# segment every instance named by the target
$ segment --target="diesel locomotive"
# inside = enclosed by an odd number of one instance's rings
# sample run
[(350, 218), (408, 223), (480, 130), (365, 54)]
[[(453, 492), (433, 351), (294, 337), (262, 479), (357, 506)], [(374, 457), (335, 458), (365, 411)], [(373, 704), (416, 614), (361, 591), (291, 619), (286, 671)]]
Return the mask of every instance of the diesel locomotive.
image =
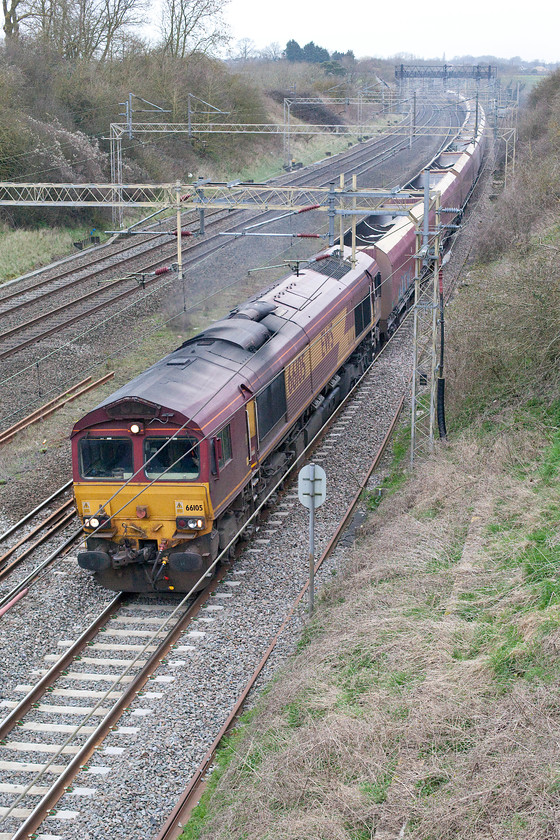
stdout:
[[(394, 330), (411, 302), (414, 288), (415, 231), (424, 211), (422, 202), (411, 209), (411, 215), (380, 219), (363, 235), (353, 263), (349, 247), (332, 248), (309, 261), (307, 266), (235, 308), (227, 317), (217, 321), (108, 397), (76, 424), (72, 434), (74, 492), (85, 535), (85, 548), (77, 554), (80, 567), (91, 571), (102, 586), (119, 591), (190, 591), (193, 586), (203, 587), (205, 575), (219, 553), (229, 546), (291, 462), (304, 450), (368, 366), (381, 345)], [(476, 118), (469, 110), (458, 139), (431, 163), (430, 186), (440, 192), (445, 222), (452, 222), (464, 205), (477, 177), (483, 154), (484, 117), (480, 110)]]

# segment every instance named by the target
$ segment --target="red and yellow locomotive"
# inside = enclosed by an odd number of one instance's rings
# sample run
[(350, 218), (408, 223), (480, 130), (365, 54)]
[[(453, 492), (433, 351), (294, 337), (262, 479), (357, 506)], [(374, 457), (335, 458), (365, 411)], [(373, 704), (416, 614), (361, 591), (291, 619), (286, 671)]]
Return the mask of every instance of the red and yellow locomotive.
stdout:
[(285, 465), (302, 452), (372, 359), (377, 339), (378, 308), (371, 255), (359, 252), (355, 266), (336, 254), (320, 260), (296, 277), (290, 277), (212, 325), (126, 385), (78, 422), (73, 432), (75, 497), (87, 537), (87, 549), (78, 555), (80, 566), (92, 570), (102, 585), (127, 592), (169, 588), (188, 592), (260, 503)]
[[(333, 249), (311, 261), (306, 268), (246, 302), (118, 390), (77, 423), (72, 434), (75, 498), (86, 536), (86, 549), (77, 555), (80, 566), (93, 572), (101, 585), (120, 591), (189, 591), (195, 584), (200, 586), (219, 552), (227, 548), (284, 472), (285, 467), (300, 455), (369, 364), (378, 346), (392, 332), (410, 303), (414, 277), (415, 223), (421, 222), (423, 207), (420, 203), (406, 216), (387, 220), (351, 261), (349, 248)], [(461, 209), (472, 187), (481, 163), (484, 119), (469, 115), (463, 127), (463, 136), (431, 166), (431, 187), (440, 190), (442, 207)], [(450, 209), (443, 217), (448, 222), (458, 214)]]

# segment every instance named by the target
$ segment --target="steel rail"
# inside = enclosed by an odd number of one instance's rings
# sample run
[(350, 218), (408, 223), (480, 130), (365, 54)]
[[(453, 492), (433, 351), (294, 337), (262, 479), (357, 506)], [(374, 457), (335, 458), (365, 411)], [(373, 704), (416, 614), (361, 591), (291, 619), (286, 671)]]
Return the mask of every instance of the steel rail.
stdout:
[(8, 593), (4, 596), (0, 598), (0, 608), (9, 603), (9, 601), (17, 595), (31, 583), (37, 579), (41, 573), (61, 555), (69, 549), (75, 541), (81, 537), (83, 532), (81, 525), (80, 529), (71, 534), (63, 544), (55, 549), (51, 554), (34, 569)]
[[(98, 297), (107, 291), (109, 292), (116, 286), (121, 285), (125, 282), (130, 282), (135, 280), (129, 276), (125, 276), (114, 280), (104, 286), (102, 291), (98, 288), (84, 294), (79, 298), (72, 300), (28, 321), (15, 326), (0, 334), (0, 342), (39, 323), (44, 320), (68, 309), (76, 305), (93, 297)], [(11, 314), (10, 310), (9, 312), (5, 314)], [(136, 290), (137, 286), (133, 288)]]
[(8, 715), (0, 723), (0, 742), (16, 726), (18, 722), (45, 693), (49, 688), (95, 635), (99, 632), (100, 628), (108, 621), (115, 609), (125, 598), (124, 593), (118, 593), (80, 636), (61, 656)]
[[(79, 383), (72, 386), (65, 392), (25, 417), (20, 421), (4, 431), (0, 432), (0, 446), (8, 442), (19, 433), (41, 421), (48, 417), (70, 402), (72, 402), (87, 393), (104, 384), (115, 375), (115, 371), (112, 371), (97, 380), (91, 382), (91, 376)], [(89, 384), (83, 385), (84, 381)]]
[[(61, 526), (57, 521), (73, 503), (73, 499), (70, 499), (61, 506), (51, 513), (41, 522), (37, 525), (28, 533), (6, 551), (0, 558), (0, 580), (4, 575), (5, 567), (2, 568), (2, 564), (6, 563), (9, 557), (13, 555), (15, 551), (27, 542), (34, 536), (54, 521), (57, 528)], [(52, 530), (40, 538), (31, 548), (27, 550), (28, 552), (46, 540), (54, 531)], [(18, 561), (23, 558), (19, 557)]]
[[(146, 230), (145, 235), (150, 238), (150, 246), (143, 252), (122, 257), (129, 251), (138, 251), (138, 247), (143, 243), (129, 244), (111, 254), (95, 258), (81, 266), (66, 270), (49, 279), (44, 279), (39, 282), (0, 298), (0, 307), (7, 301), (33, 291), (47, 285), (89, 270), (93, 266), (114, 259), (114, 263), (106, 266), (85, 277), (83, 276), (45, 292), (38, 296), (22, 302), (0, 312), (0, 317), (11, 314), (57, 293), (70, 289), (77, 284), (92, 280), (126, 263), (138, 261), (144, 255), (162, 246), (155, 241), (159, 237), (164, 237), (164, 242), (169, 241), (170, 235), (174, 231), (161, 230), (161, 232)], [(216, 216), (224, 215), (225, 211), (217, 210), (207, 214), (206, 223), (214, 224), (209, 220)], [(186, 211), (185, 215), (189, 215), (190, 211)], [(174, 227), (177, 221), (173, 219)], [(46, 272), (49, 267), (45, 267)]]
[[(45, 542), (52, 536), (69, 524), (77, 515), (75, 509), (63, 516), (46, 532), (20, 555), (15, 558), (0, 570), (0, 581), (9, 576), (15, 568), (21, 564), (33, 551)], [(67, 507), (74, 503), (72, 499), (64, 506)], [(6, 555), (0, 559), (3, 560)]]
[(31, 511), (23, 517), (0, 536), (0, 544), (4, 541), (16, 531), (25, 524), (37, 513), (44, 509), (47, 505), (72, 486), (72, 480), (69, 480), (46, 499), (44, 500)]
[(92, 375), (71, 386), (67, 389), (23, 418), (19, 421), (8, 428), (0, 432), (0, 445), (4, 439), (18, 432), (24, 424), (33, 422), (40, 419), (43, 414), (65, 397), (70, 394), (75, 392), (80, 387), (91, 381)]

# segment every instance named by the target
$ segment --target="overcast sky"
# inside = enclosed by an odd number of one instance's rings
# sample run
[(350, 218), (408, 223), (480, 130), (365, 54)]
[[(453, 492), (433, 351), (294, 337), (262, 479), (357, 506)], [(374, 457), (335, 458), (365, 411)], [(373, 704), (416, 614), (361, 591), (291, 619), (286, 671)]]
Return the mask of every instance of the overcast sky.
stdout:
[(350, 3), (330, 3), (326, 0), (229, 0), (226, 15), (234, 41), (250, 38), (258, 50), (276, 41), (283, 48), (292, 37), (302, 46), (311, 41), (331, 52), (353, 50), (356, 57), (374, 56), (387, 58), (399, 53), (407, 53), (424, 58), (448, 59), (464, 55), (491, 55), (502, 58), (518, 56), (527, 61), (537, 59), (548, 62), (560, 61), (560, 7), (557, 0), (535, 0), (528, 2), (517, 0), (472, 0), (463, 4), (437, 3), (432, 0), (400, 0), (396, 2), (373, 2), (369, 0), (354, 0)]

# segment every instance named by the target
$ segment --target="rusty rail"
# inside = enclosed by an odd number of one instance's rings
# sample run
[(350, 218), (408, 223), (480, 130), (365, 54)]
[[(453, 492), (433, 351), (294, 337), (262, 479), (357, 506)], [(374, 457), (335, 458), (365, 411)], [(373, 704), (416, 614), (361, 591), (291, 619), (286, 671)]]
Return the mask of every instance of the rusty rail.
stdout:
[(60, 394), (47, 403), (4, 431), (0, 433), (0, 445), (8, 442), (17, 434), (32, 425), (46, 418), (65, 405), (106, 382), (115, 376), (115, 370), (109, 373), (92, 383), (90, 376)]

